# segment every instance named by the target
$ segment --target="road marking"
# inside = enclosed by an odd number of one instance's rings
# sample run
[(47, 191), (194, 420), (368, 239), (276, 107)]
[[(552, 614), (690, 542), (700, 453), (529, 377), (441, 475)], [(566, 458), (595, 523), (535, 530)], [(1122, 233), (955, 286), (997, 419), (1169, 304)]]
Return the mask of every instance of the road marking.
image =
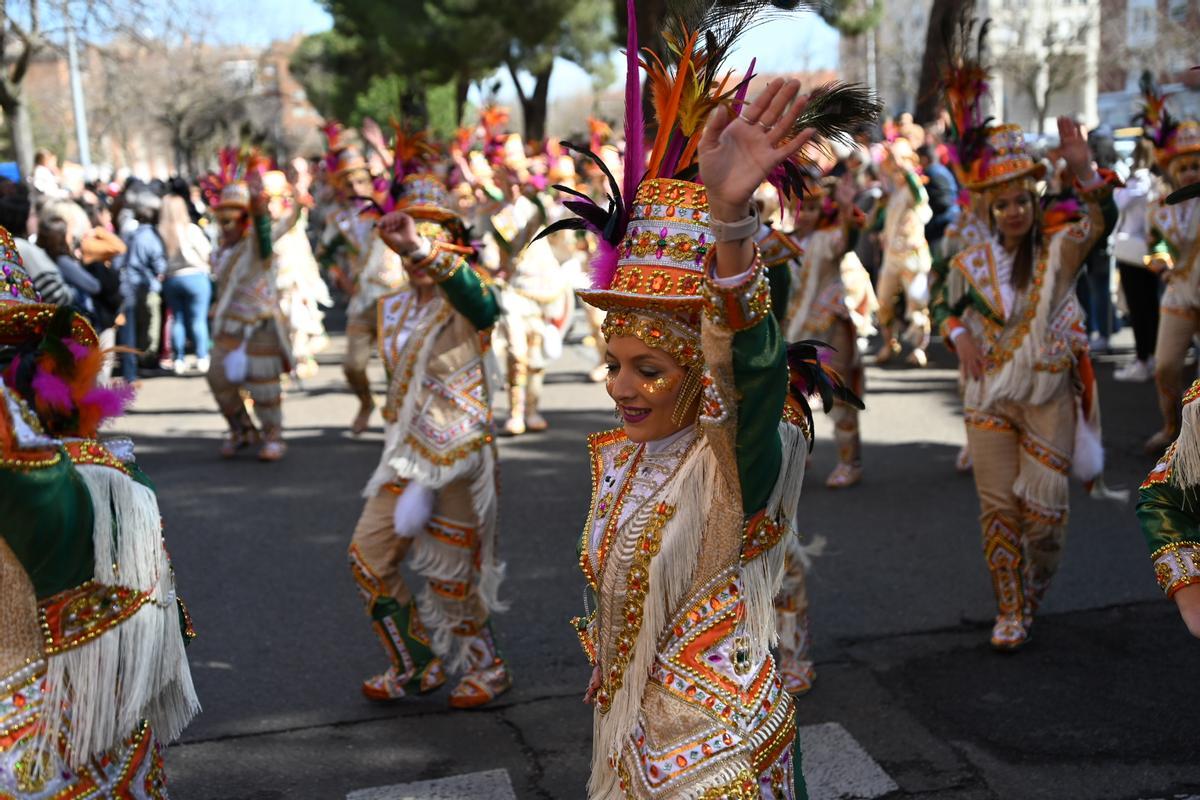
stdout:
[(497, 769), (460, 775), (441, 779), (358, 790), (347, 794), (347, 800), (517, 800), (506, 769)]
[[(898, 790), (898, 786), (843, 726), (836, 722), (800, 727), (804, 771), (810, 800), (872, 800)], [(507, 770), (497, 769), (434, 780), (357, 790), (347, 795), (347, 800), (517, 800)]]
[(898, 786), (844, 727), (835, 722), (801, 727), (799, 731), (801, 742), (802, 764), (810, 800), (871, 800), (898, 790)]

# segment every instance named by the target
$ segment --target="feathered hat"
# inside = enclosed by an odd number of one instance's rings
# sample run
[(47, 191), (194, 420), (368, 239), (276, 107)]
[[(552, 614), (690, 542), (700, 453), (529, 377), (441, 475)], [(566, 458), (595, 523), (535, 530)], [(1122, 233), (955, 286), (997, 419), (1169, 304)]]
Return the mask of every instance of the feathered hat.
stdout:
[(949, 119), (946, 141), (951, 164), (960, 185), (978, 182), (981, 178), (978, 170), (987, 145), (987, 135), (992, 122), (992, 117), (985, 117), (983, 106), (989, 90), (989, 69), (985, 61), (986, 39), (991, 21), (987, 19), (979, 26), (967, 5), (961, 13), (951, 19), (944, 34), (946, 60), (942, 66), (940, 82)]
[(386, 214), (394, 210), (403, 211), (415, 218), (442, 222), (457, 216), (449, 207), (449, 198), (444, 182), (435, 175), (435, 167), (440, 155), (440, 149), (432, 140), (428, 131), (408, 131), (399, 121), (393, 120), (392, 175), (382, 194), (382, 199), (370, 198), (356, 198), (364, 204), (363, 213)]
[(0, 349), (8, 363), (3, 372), (4, 383), (23, 397), (36, 412), (45, 431), (52, 436), (94, 437), (103, 421), (122, 414), (133, 397), (133, 388), (124, 385), (113, 388), (98, 386), (97, 381), (106, 356), (100, 348), (96, 331), (85, 318), (68, 307), (59, 307), (42, 301), (27, 273), (10, 233), (0, 226)]
[(232, 146), (220, 149), (218, 156), (218, 169), (201, 178), (200, 185), (207, 203), (213, 209), (230, 209), (249, 210), (251, 203), (251, 196), (245, 177), (251, 169), (264, 173), (268, 163), (253, 151), (242, 152)]
[[(592, 288), (577, 293), (585, 302), (610, 312), (604, 326), (606, 336), (633, 335), (670, 354), (685, 367), (700, 362), (699, 325), (702, 279), (711, 246), (707, 193), (698, 178), (697, 148), (710, 111), (725, 103), (737, 114), (747, 93), (750, 74), (734, 84), (724, 63), (734, 43), (771, 2), (719, 3), (711, 7), (696, 27), (682, 20), (664, 35), (666, 60), (648, 49), (639, 54), (634, 0), (627, 0), (628, 29), (623, 180), (619, 183), (597, 153), (564, 142), (594, 163), (608, 177), (609, 191), (603, 206), (568, 186), (554, 187), (573, 197), (563, 204), (577, 215), (549, 225), (539, 236), (566, 229), (592, 231), (600, 241), (592, 266)], [(867, 90), (833, 84), (814, 92), (804, 112), (791, 126), (795, 134), (811, 126), (826, 136), (844, 133), (870, 118), (877, 109)], [(639, 66), (647, 72), (658, 129), (651, 147), (646, 151)], [(804, 173), (799, 163), (791, 162), (780, 169), (780, 185), (790, 191), (803, 191)]]
[(1036, 182), (1045, 176), (1047, 165), (1034, 159), (1028, 149), (1022, 128), (1015, 124), (1001, 124), (988, 129), (982, 153), (973, 169), (973, 179), (966, 184), (967, 189), (973, 192), (987, 192), (995, 190), (1014, 182), (1025, 182), (1032, 190)]
[(1155, 158), (1161, 169), (1166, 170), (1173, 159), (1180, 155), (1200, 153), (1200, 123), (1190, 120), (1180, 122), (1171, 115), (1166, 103), (1169, 96), (1163, 92), (1149, 71), (1144, 71), (1139, 81), (1139, 88), (1143, 96), (1143, 106), (1133, 121), (1143, 127), (1143, 137), (1149, 140), (1154, 148)]

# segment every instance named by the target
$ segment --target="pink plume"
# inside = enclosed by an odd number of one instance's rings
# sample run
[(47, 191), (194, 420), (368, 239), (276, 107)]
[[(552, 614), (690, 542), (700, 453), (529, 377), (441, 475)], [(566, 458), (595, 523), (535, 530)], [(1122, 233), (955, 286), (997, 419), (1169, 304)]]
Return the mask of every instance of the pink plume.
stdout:
[(750, 87), (750, 83), (754, 76), (754, 71), (757, 59), (753, 58), (745, 75), (738, 87), (734, 96), (731, 110), (734, 115), (740, 115), (743, 106)]
[(627, 0), (627, 23), (625, 109), (625, 152), (623, 176), (622, 199), (627, 212), (632, 209), (636, 192), (645, 168), (645, 128), (643, 114), (641, 77), (635, 0)]
[(89, 391), (82, 399), (81, 405), (98, 410), (102, 420), (121, 416), (134, 399), (135, 390), (131, 385), (122, 384), (111, 387), (97, 386)]
[(601, 237), (599, 240), (597, 250), (591, 259), (590, 266), (592, 277), (592, 289), (606, 290), (611, 287), (618, 265), (619, 258), (617, 248)]
[(74, 409), (70, 388), (66, 381), (43, 369), (39, 366), (31, 382), (32, 389), (36, 397), (44, 402), (51, 408), (63, 414), (70, 414)]
[(89, 354), (90, 349), (72, 339), (67, 339), (62, 342), (70, 352), (76, 361), (81, 361)]

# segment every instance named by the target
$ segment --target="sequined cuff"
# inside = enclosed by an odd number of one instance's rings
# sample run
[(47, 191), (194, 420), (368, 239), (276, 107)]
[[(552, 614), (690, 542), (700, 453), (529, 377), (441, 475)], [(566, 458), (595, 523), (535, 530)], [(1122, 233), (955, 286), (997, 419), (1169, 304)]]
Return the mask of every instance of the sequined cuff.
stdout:
[(452, 245), (439, 241), (434, 241), (429, 256), (414, 264), (414, 269), (426, 271), (438, 284), (444, 282), (454, 276), (466, 263), (462, 250)]
[(597, 650), (592, 628), (595, 614), (585, 617), (574, 617), (571, 622), (590, 665), (595, 666), (597, 662)]
[(1200, 582), (1200, 544), (1192, 542), (1181, 542), (1164, 546), (1155, 551), (1152, 555), (1156, 579), (1168, 598), (1181, 588), (1188, 585)]
[(949, 317), (941, 324), (941, 332), (943, 339), (947, 346), (951, 346), (955, 338), (954, 331), (966, 329), (964, 325), (958, 317)]
[(705, 313), (711, 319), (735, 332), (749, 329), (761, 323), (770, 313), (771, 308), (769, 284), (758, 247), (755, 244), (752, 265), (735, 283), (727, 283), (714, 277), (710, 263), (704, 283)]
[(1082, 201), (1089, 203), (1098, 203), (1110, 195), (1114, 189), (1124, 185), (1117, 174), (1111, 170), (1101, 168), (1096, 170), (1098, 180), (1085, 188), (1076, 178), (1074, 182), (1076, 192)]

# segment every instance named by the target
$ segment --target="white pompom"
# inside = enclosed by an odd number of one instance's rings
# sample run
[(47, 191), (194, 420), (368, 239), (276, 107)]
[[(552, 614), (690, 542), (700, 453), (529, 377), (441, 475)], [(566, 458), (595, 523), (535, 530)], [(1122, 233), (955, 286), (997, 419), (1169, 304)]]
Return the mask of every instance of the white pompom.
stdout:
[(244, 383), (247, 376), (248, 362), (246, 341), (244, 339), (240, 346), (226, 355), (223, 362), (223, 366), (226, 378), (230, 383), (237, 384)]
[(435, 491), (415, 481), (410, 481), (405, 487), (394, 508), (393, 522), (396, 535), (405, 538), (413, 538), (423, 531), (431, 518), (436, 497)]
[(1092, 481), (1103, 473), (1104, 467), (1104, 451), (1099, 432), (1090, 426), (1084, 418), (1081, 410), (1077, 409), (1074, 450), (1072, 460), (1072, 475), (1084, 482)]

